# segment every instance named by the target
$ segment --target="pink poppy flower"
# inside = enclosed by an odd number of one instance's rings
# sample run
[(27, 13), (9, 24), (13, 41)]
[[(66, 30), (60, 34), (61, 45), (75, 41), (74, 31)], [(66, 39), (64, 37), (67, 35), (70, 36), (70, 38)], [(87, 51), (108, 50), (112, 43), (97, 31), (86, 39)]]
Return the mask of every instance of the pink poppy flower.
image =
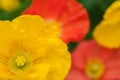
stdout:
[(61, 33), (60, 37), (64, 42), (68, 43), (74, 41), (78, 41), (82, 40), (85, 36), (89, 29), (89, 23), (90, 25), (88, 15), (85, 9), (80, 3), (75, 0), (32, 0), (32, 4), (31, 5), (27, 10), (22, 13), (25, 14), (39, 15), (44, 18), (48, 21), (55, 21), (59, 23), (61, 27)]
[(76, 49), (73, 51), (72, 56), (72, 66), (70, 71), (68, 75), (65, 80), (120, 80), (120, 49), (112, 50), (108, 49), (97, 44), (94, 40), (89, 40), (91, 41), (84, 41), (78, 45)]

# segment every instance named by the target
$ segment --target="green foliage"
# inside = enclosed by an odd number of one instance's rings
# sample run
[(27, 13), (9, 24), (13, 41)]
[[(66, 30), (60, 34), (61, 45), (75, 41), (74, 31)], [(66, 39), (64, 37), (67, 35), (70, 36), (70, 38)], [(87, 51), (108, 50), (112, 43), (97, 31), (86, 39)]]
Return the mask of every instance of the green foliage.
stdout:
[(71, 53), (73, 51), (77, 44), (76, 42), (72, 42), (68, 44), (68, 49)]

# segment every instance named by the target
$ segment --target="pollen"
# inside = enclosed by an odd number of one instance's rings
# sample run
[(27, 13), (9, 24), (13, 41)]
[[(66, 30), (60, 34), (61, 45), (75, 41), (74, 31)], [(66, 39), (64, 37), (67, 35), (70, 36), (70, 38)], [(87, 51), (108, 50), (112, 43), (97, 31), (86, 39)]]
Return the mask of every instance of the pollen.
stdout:
[(26, 61), (25, 57), (23, 56), (17, 56), (16, 60), (15, 61), (16, 65), (19, 67), (23, 67), (25, 65)]

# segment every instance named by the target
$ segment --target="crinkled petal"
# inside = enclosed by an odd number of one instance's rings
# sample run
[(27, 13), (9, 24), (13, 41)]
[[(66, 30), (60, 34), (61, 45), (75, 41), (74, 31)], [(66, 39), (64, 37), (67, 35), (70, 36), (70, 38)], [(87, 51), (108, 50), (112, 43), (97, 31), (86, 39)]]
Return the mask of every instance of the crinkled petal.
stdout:
[[(14, 33), (12, 29), (11, 22), (6, 20), (7, 21), (0, 21), (0, 48), (1, 46), (0, 51), (0, 55), (5, 56), (3, 57), (7, 57), (10, 56), (8, 50), (9, 49), (5, 47), (9, 47), (8, 46), (8, 44), (14, 36), (15, 33)], [(9, 40), (9, 41), (8, 42), (8, 40)], [(2, 57), (1, 58), (2, 60)], [(7, 45), (7, 46), (6, 46), (6, 45)]]
[(8, 66), (7, 67), (5, 62), (3, 65), (3, 62), (2, 64), (0, 60), (0, 80), (4, 80), (15, 79), (15, 78), (14, 74), (11, 74)]
[[(30, 42), (27, 44), (29, 48), (33, 50), (33, 54), (32, 54), (35, 61), (34, 63), (36, 64), (43, 63), (49, 64), (50, 69), (49, 72), (46, 73), (48, 74), (46, 78), (50, 80), (55, 80), (60, 79), (58, 80), (63, 80), (68, 73), (68, 71), (70, 67), (71, 63), (69, 62), (71, 62), (70, 53), (68, 51), (67, 47), (60, 39), (56, 38), (49, 38), (51, 39), (47, 39), (44, 43), (42, 41), (35, 43)], [(39, 46), (36, 46), (37, 45)]]
[(27, 76), (23, 79), (28, 80), (26, 79), (33, 80), (47, 80), (47, 77), (50, 70), (50, 68), (49, 64), (42, 63), (40, 64), (35, 64), (34, 67), (34, 71), (33, 69), (32, 73), (29, 73), (25, 75)]
[(89, 29), (89, 24), (90, 26), (89, 19), (88, 15), (85, 9), (81, 4), (75, 1), (69, 0), (68, 0), (65, 7), (62, 9), (61, 14), (59, 20), (61, 22), (62, 26), (62, 35), (61, 37), (64, 42), (69, 43), (71, 41), (78, 41), (82, 40), (85, 36)]
[(111, 68), (110, 69), (120, 68), (120, 48), (113, 50), (113, 53), (111, 57), (106, 61), (106, 65), (104, 65), (108, 68), (107, 69)]
[(106, 61), (112, 54), (112, 50), (109, 49), (101, 46), (94, 41), (96, 40), (88, 40), (90, 41), (85, 41), (79, 45), (81, 45), (81, 51), (83, 55), (84, 53), (84, 55), (87, 60), (92, 59), (97, 59), (97, 58), (101, 60)]
[(120, 49), (116, 49), (114, 50), (113, 51), (113, 55), (106, 61), (105, 66), (105, 74), (103, 76), (103, 80), (119, 80), (120, 78), (119, 73), (120, 75)]
[(35, 37), (39, 38), (37, 37), (42, 36), (42, 38), (57, 37), (59, 36), (60, 32), (59, 25), (55, 22), (54, 21), (48, 22), (43, 20), (40, 16), (34, 15), (35, 16), (29, 15), (23, 15), (19, 17), (12, 21), (13, 25), (12, 23), (14, 30), (18, 30), (17, 31), (22, 33), (25, 34), (30, 37), (30, 36)]
[(68, 73), (68, 69), (70, 68), (71, 63), (69, 62), (71, 62), (70, 58), (71, 60), (69, 52), (67, 50), (67, 46), (64, 44), (63, 46), (63, 42), (61, 40), (57, 39), (50, 39), (49, 38), (48, 43), (51, 43), (46, 46), (47, 47), (45, 51), (48, 51), (46, 52), (48, 57), (46, 57), (46, 61), (49, 63), (51, 63), (51, 70), (48, 76), (48, 79), (51, 80), (59, 80), (57, 79), (62, 80), (63, 80)]
[(119, 80), (120, 78), (120, 74), (119, 76), (120, 72), (120, 68), (114, 68), (110, 69), (107, 69), (102, 79), (103, 80)]
[(89, 20), (88, 15), (86, 11), (81, 4), (77, 2), (74, 0), (50, 0), (52, 1), (47, 0), (41, 1), (43, 0), (33, 0), (33, 1), (31, 5), (27, 10), (22, 13), (25, 14), (31, 14), (35, 15), (35, 14), (39, 15), (47, 20), (56, 20), (61, 26), (62, 31), (61, 34), (61, 39), (65, 42), (67, 43), (73, 41), (79, 41), (84, 38), (84, 37), (88, 31), (89, 27)]

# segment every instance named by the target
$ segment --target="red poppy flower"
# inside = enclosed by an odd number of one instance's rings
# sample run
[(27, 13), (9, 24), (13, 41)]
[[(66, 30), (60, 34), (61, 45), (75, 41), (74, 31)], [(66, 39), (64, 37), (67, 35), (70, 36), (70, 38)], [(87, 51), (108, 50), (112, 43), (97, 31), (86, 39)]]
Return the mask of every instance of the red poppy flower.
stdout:
[(72, 55), (72, 66), (70, 71), (68, 75), (65, 80), (120, 80), (120, 75), (119, 77), (120, 73), (120, 49), (115, 50), (111, 50), (98, 45), (94, 40), (89, 40), (91, 41), (85, 41), (79, 44), (75, 50)]
[(79, 41), (84, 38), (84, 37), (88, 31), (89, 27), (89, 20), (88, 15), (86, 11), (81, 4), (74, 0), (32, 0), (32, 4), (31, 5), (27, 10), (22, 13), (25, 14), (39, 15), (49, 21), (53, 20), (58, 22), (61, 26), (61, 36), (60, 36), (63, 41), (67, 43), (70, 42), (75, 41)]

